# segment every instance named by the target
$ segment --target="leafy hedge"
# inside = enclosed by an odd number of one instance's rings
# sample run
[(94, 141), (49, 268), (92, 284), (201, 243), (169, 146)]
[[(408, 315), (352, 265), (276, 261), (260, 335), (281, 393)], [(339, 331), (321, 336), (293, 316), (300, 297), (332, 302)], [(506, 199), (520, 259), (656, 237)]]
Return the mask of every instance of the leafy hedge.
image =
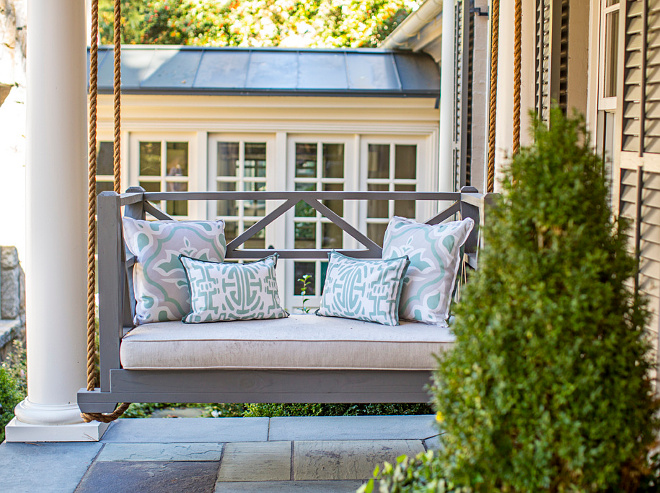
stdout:
[[(456, 347), (440, 360), (434, 379), (434, 401), (443, 432), (443, 449), (435, 461), (406, 461), (404, 476), (425, 478), (430, 467), (434, 479), (441, 478), (476, 492), (658, 491), (658, 461), (648, 457), (658, 435), (658, 404), (651, 385), (652, 358), (645, 330), (648, 314), (643, 300), (630, 288), (637, 264), (627, 250), (626, 221), (612, 219), (603, 162), (592, 151), (582, 117), (565, 118), (559, 109), (551, 110), (549, 126), (536, 120), (533, 127), (534, 146), (522, 149), (505, 172), (502, 183), (503, 195), (489, 218), (484, 234), (486, 247), (480, 254), (480, 268), (465, 287), (455, 313)], [(393, 488), (380, 491), (436, 491), (415, 480), (409, 488), (397, 479), (394, 470), (383, 476)]]

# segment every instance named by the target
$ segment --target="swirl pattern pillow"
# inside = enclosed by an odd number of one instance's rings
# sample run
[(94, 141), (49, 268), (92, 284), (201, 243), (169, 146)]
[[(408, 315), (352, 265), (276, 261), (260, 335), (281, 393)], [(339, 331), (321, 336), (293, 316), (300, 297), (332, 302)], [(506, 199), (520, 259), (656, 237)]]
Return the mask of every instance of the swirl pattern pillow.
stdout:
[(447, 318), (455, 281), (460, 262), (460, 250), (473, 228), (474, 222), (471, 218), (434, 225), (423, 224), (412, 220), (395, 216), (390, 221), (385, 234), (382, 255), (384, 259), (395, 258), (407, 255), (411, 261), (404, 280), (399, 310), (402, 319), (413, 320), (431, 324), (443, 323)]
[(226, 247), (223, 221), (155, 221), (137, 220), (125, 217), (123, 221), (124, 236), (127, 247), (136, 258), (133, 273), (133, 286), (136, 303), (134, 321), (135, 325), (172, 320), (179, 320), (190, 311), (190, 296), (185, 271), (179, 258), (181, 254), (204, 260), (221, 262), (225, 259)]
[(183, 323), (197, 323), (239, 320), (264, 319), (275, 319), (287, 317), (287, 312), (281, 307), (275, 275), (275, 269), (278, 256), (276, 254), (259, 261), (244, 264), (207, 262), (186, 257), (182, 255), (180, 259), (186, 271), (191, 294), (191, 311), (183, 319)]
[(409, 261), (407, 257), (395, 258), (388, 260), (367, 260), (348, 257), (334, 251), (329, 253), (329, 263), (319, 309), (315, 313), (322, 316), (331, 316), (376, 322), (385, 325), (399, 325), (398, 307), (402, 283)]

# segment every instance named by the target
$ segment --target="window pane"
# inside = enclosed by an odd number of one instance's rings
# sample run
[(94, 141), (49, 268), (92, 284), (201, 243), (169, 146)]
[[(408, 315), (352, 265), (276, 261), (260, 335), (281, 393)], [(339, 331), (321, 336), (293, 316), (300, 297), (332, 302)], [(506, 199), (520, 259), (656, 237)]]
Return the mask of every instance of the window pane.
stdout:
[[(295, 217), (316, 217), (316, 210), (305, 202), (299, 201), (295, 207)], [(296, 191), (311, 191), (316, 190), (316, 184), (312, 183), (296, 183), (295, 186)]]
[(613, 97), (617, 95), (618, 50), (618, 34), (619, 10), (606, 14), (605, 51), (604, 86), (603, 97)]
[(606, 5), (608, 7), (618, 4), (619, 4), (619, 0), (607, 0)]
[(317, 144), (308, 144), (296, 143), (296, 177), (317, 177)]
[[(394, 201), (394, 211), (395, 215), (410, 218), (415, 218), (415, 201)], [(396, 191), (415, 191), (415, 185), (396, 185), (395, 188)]]
[(382, 246), (385, 232), (388, 224), (373, 224), (371, 223), (367, 225), (367, 236), (376, 243), (380, 246)]
[[(343, 200), (325, 200), (321, 202), (325, 205), (338, 215), (343, 217)], [(323, 191), (343, 191), (343, 184), (323, 184)]]
[[(238, 214), (237, 202), (234, 200), (219, 200), (217, 203), (217, 216), (237, 216)], [(236, 183), (232, 182), (217, 182), (217, 191), (236, 191)]]
[(239, 159), (239, 144), (235, 142), (219, 142), (217, 145), (217, 176), (230, 177), (236, 177), (236, 170)]
[(266, 177), (266, 143), (245, 143), (244, 174), (245, 177)]
[(386, 144), (369, 144), (368, 149), (368, 178), (389, 178), (390, 145)]
[[(388, 201), (384, 200), (369, 200), (367, 207), (367, 216), (371, 218), (389, 218), (389, 210)], [(368, 184), (368, 191), (388, 191), (389, 187), (388, 185)]]
[(225, 236), (227, 244), (238, 236), (238, 225), (237, 221), (225, 221)]
[(342, 238), (343, 232), (340, 227), (332, 223), (322, 223), (322, 229), (323, 235), (321, 248), (333, 249), (337, 249), (342, 248)]
[[(244, 215), (247, 216), (265, 216), (265, 201), (261, 200), (246, 200), (243, 201)], [(266, 182), (245, 182), (243, 187), (245, 191), (264, 191), (266, 187)]]
[(321, 261), (320, 264), (321, 272), (320, 277), (320, 291), (322, 295), (323, 291), (323, 290), (326, 278), (328, 266), (329, 261)]
[(102, 192), (107, 191), (112, 191), (114, 190), (114, 186), (113, 182), (105, 181), (97, 181), (96, 184), (96, 193), (97, 195)]
[[(261, 230), (243, 244), (242, 247), (248, 249), (266, 249), (265, 242), (265, 230)], [(244, 229), (246, 230), (254, 224), (254, 222), (247, 222), (246, 220)]]
[(140, 181), (139, 186), (143, 188), (146, 192), (160, 192), (161, 190), (160, 182), (148, 182)]
[(188, 142), (167, 142), (166, 146), (167, 164), (167, 176), (188, 176)]
[(140, 175), (147, 176), (161, 176), (161, 142), (140, 142), (139, 149)]
[[(170, 215), (175, 215), (186, 216), (188, 213), (188, 201), (166, 201), (166, 212)], [(171, 183), (167, 183), (167, 191), (188, 191), (188, 184), (184, 182)]]
[(315, 262), (294, 262), (294, 295), (302, 295), (303, 282), (299, 280), (305, 275), (311, 276), (306, 291), (305, 296), (313, 296), (315, 293)]
[(416, 145), (395, 145), (395, 179), (416, 179)]
[(312, 249), (316, 248), (316, 223), (308, 222), (295, 222), (295, 249)]
[(97, 175), (114, 175), (113, 152), (114, 154), (113, 146), (113, 142), (99, 142), (99, 146), (97, 152)]
[(323, 177), (328, 178), (344, 178), (344, 144), (323, 144)]

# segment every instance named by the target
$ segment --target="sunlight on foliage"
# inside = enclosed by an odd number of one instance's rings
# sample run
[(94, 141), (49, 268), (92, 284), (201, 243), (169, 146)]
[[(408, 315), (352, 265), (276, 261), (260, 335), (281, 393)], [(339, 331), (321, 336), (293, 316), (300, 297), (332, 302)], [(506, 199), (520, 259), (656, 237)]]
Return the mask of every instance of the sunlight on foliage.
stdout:
[[(223, 2), (208, 0), (158, 0), (145, 3), (134, 0), (123, 0), (122, 5), (122, 42), (128, 44), (164, 44), (231, 47), (352, 47), (374, 47), (389, 35), (400, 22), (422, 2), (413, 0), (310, 0), (306, 1), (284, 0), (254, 0)], [(100, 21), (101, 43), (112, 44), (112, 31), (113, 9), (111, 0), (100, 0)]]

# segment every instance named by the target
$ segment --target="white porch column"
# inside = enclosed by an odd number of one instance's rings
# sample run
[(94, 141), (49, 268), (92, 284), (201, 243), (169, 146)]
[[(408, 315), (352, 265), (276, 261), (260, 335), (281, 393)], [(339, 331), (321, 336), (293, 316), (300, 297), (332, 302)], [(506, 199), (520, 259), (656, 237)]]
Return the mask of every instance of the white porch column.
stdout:
[(82, 441), (97, 440), (108, 425), (83, 424), (76, 401), (76, 391), (85, 385), (86, 353), (86, 257), (87, 163), (85, 2), (77, 0), (30, 0), (28, 8), (27, 61), (27, 229), (26, 300), (28, 396), (15, 410), (16, 417), (6, 429), (7, 441)]

